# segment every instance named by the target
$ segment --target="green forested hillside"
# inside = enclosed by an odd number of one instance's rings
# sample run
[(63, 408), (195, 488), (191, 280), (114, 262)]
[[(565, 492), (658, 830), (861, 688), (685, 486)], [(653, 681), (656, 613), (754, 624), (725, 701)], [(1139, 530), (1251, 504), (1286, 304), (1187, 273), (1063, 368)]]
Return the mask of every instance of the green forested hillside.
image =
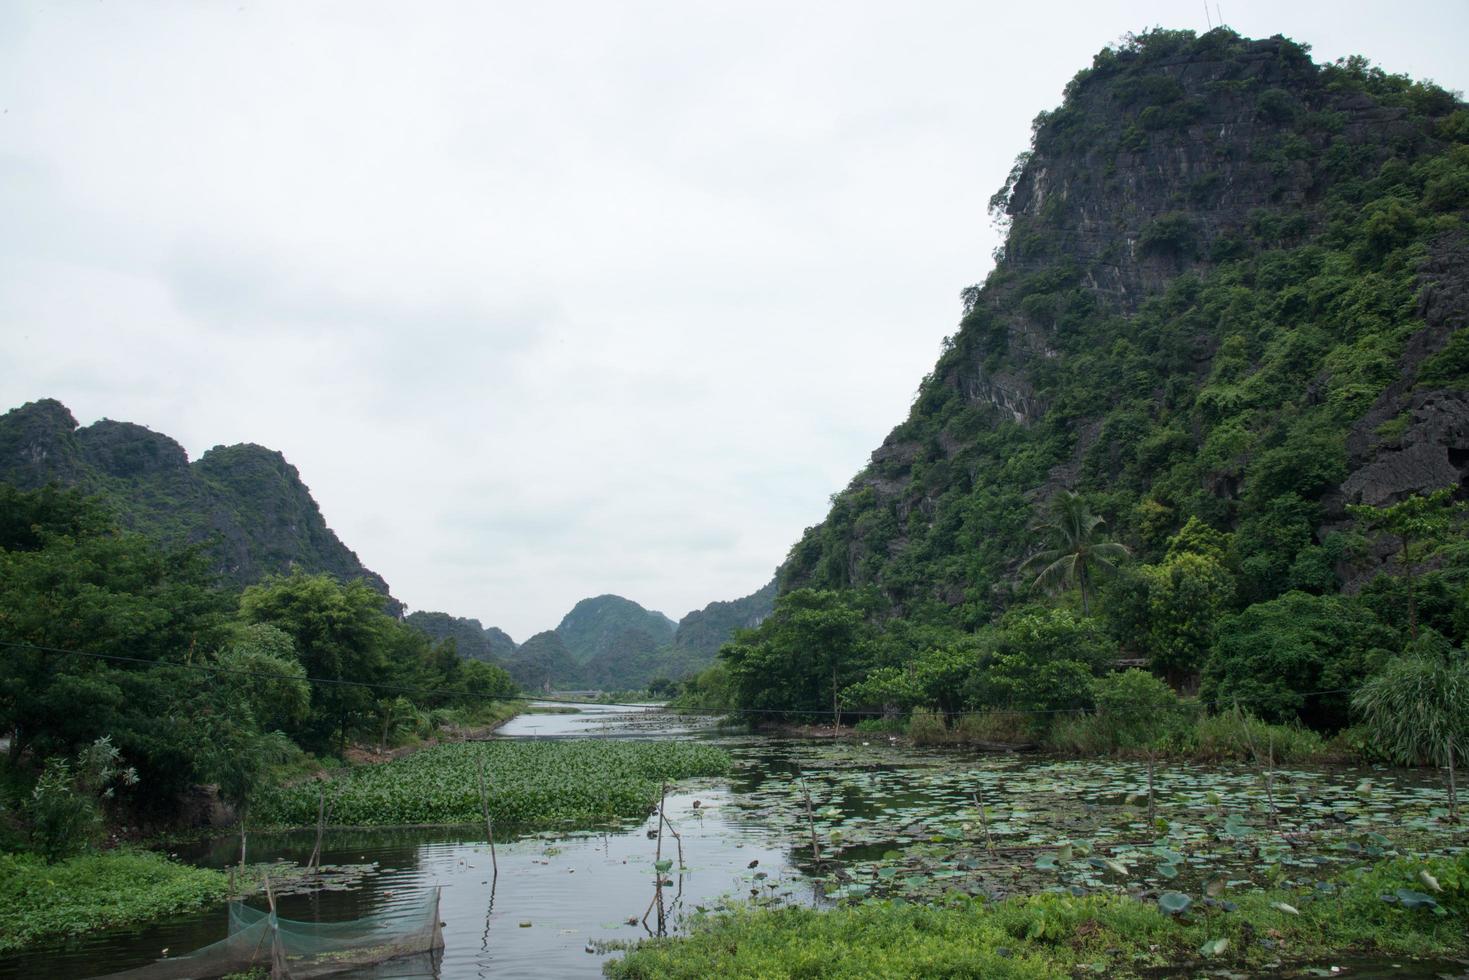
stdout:
[(776, 587), (774, 581), (756, 592), (736, 600), (717, 601), (687, 614), (676, 626), (665, 616), (619, 596), (607, 595), (580, 600), (553, 631), (542, 632), (518, 646), (500, 629), (483, 627), (478, 620), (460, 618), (434, 612), (416, 612), (406, 617), (407, 624), (438, 640), (454, 638), (461, 655), (502, 665), (528, 690), (551, 688), (593, 688), (605, 690), (640, 690), (655, 682), (681, 679), (706, 667), (736, 630), (757, 625), (771, 610)]
[(513, 657), (519, 647), (508, 634), (496, 627), (484, 627), (478, 619), (455, 617), (443, 612), (415, 611), (404, 618), (404, 623), (437, 640), (453, 639), (460, 656), (485, 662), (502, 664)]
[(214, 571), (239, 586), (294, 569), (329, 573), (343, 582), (361, 578), (386, 597), (387, 582), (362, 564), (331, 530), (297, 471), (279, 452), (251, 444), (216, 446), (191, 463), (183, 447), (167, 436), (135, 424), (105, 420), (80, 428), (68, 408), (53, 399), (42, 399), (0, 415), (0, 481), (22, 489), (35, 489), (54, 482), (103, 497), (125, 527), (148, 535), (169, 546), (200, 544)]
[(700, 610), (691, 611), (679, 623), (674, 639), (674, 647), (693, 656), (711, 660), (737, 629), (755, 628), (771, 612), (776, 594), (776, 582), (773, 577), (770, 582), (752, 594), (733, 600), (712, 602)]
[[(936, 703), (962, 707), (1083, 707), (1092, 703), (1088, 677), (1128, 658), (1213, 701), (1248, 696), (1250, 711), (1332, 727), (1347, 722), (1347, 695), (1302, 692), (1350, 688), (1425, 631), (1456, 648), (1469, 625), (1462, 530), (1453, 507), (1469, 471), (1469, 227), (1469, 112), (1455, 94), (1372, 68), (1363, 58), (1317, 66), (1304, 46), (1282, 38), (1249, 41), (1223, 29), (1204, 34), (1156, 30), (1104, 51), (1067, 86), (1063, 104), (1036, 117), (1032, 143), (991, 205), (1010, 229), (993, 273), (963, 294), (964, 315), (903, 421), (788, 555), (774, 617), (724, 650), (724, 676), (704, 679), (745, 706), (832, 711), (835, 693), (851, 706)], [(1437, 491), (1434, 533), (1404, 562), (1400, 526), (1384, 508)], [(1021, 565), (1048, 547), (1060, 556), (1109, 542), (1126, 548), (1114, 571), (1089, 558), (1035, 586), (1043, 565)], [(1411, 585), (1422, 624), (1407, 621)]]
[(662, 613), (645, 609), (636, 602), (614, 595), (603, 595), (581, 600), (565, 615), (555, 630), (574, 660), (584, 664), (619, 646), (642, 645), (624, 635), (630, 630), (645, 636), (648, 648), (657, 648), (672, 641), (677, 625)]

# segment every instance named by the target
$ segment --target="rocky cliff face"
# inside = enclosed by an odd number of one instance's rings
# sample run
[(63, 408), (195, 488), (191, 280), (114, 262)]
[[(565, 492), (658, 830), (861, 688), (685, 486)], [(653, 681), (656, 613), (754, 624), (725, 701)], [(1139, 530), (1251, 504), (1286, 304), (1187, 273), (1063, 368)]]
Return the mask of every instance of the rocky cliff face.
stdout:
[[(1048, 409), (1033, 377), (1041, 363), (1058, 355), (1056, 335), (1065, 311), (1057, 308), (1062, 287), (1075, 284), (1101, 309), (1129, 316), (1183, 273), (1202, 274), (1245, 253), (1261, 234), (1270, 246), (1301, 242), (1320, 232), (1326, 218), (1318, 207), (1341, 173), (1319, 166), (1324, 155), (1350, 153), (1354, 174), (1369, 174), (1425, 135), (1404, 106), (1385, 105), (1363, 91), (1332, 87), (1302, 46), (1282, 38), (1247, 40), (1216, 31), (1199, 42), (1149, 57), (1146, 51), (1112, 52), (1070, 84), (1065, 105), (1038, 118), (1035, 148), (1020, 159), (1014, 178), (998, 201), (1011, 225), (1001, 269), (986, 289), (966, 292), (970, 314), (976, 305), (993, 314), (991, 343), (976, 346), (972, 360), (954, 364), (946, 378), (972, 401), (990, 403), (1022, 423), (1035, 421)], [(1003, 368), (991, 363), (998, 350), (1007, 354)], [(1208, 361), (1208, 337), (1198, 359)]]
[(1425, 377), (1424, 367), (1441, 354), (1469, 323), (1469, 238), (1460, 233), (1436, 238), (1419, 272), (1421, 286), (1417, 298), (1417, 312), (1424, 326), (1412, 336), (1396, 363), (1397, 377), (1378, 396), (1366, 413), (1353, 425), (1347, 438), (1350, 472), (1340, 487), (1341, 502), (1377, 505), (1391, 503), (1410, 493), (1447, 486), (1465, 487), (1469, 477), (1469, 393), (1452, 388), (1452, 377), (1441, 370)]
[(1331, 67), (1313, 64), (1305, 47), (1280, 37), (1255, 41), (1218, 29), (1206, 35), (1158, 30), (1102, 53), (1068, 85), (1063, 105), (1037, 118), (1033, 141), (991, 206), (1011, 226), (996, 268), (983, 285), (964, 290), (964, 318), (912, 408), (836, 502), (826, 521), (797, 542), (781, 571), (781, 588), (877, 586), (903, 611), (934, 603), (978, 624), (1007, 602), (1007, 579), (1030, 546), (1025, 531), (1038, 502), (1062, 488), (1080, 490), (1145, 555), (1191, 514), (1253, 542), (1288, 535), (1293, 543), (1263, 562), (1284, 589), (1291, 564), (1342, 526), (1346, 502), (1382, 503), (1469, 478), (1466, 316), (1469, 184), (1469, 113), (1452, 93), (1380, 72), (1358, 58)]
[(362, 578), (389, 599), (390, 609), (401, 610), (382, 577), (371, 571), (332, 533), (296, 469), (278, 452), (249, 444), (213, 448), (191, 464), (183, 447), (165, 435), (131, 423), (104, 420), (82, 428), (62, 403), (48, 399), (18, 407), (0, 418), (0, 479), (29, 490), (54, 481), (105, 496), (125, 525), (173, 544), (203, 544), (224, 577), (243, 585), (297, 566), (309, 572), (326, 572), (344, 580)]

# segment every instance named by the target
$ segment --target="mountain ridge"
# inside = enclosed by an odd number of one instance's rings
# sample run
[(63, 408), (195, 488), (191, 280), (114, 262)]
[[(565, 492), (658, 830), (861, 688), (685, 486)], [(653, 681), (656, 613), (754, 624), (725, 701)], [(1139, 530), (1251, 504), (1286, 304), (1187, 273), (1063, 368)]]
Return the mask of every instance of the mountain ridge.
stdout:
[(105, 497), (125, 527), (150, 534), (168, 545), (201, 545), (222, 577), (243, 586), (298, 567), (308, 572), (327, 572), (342, 580), (361, 578), (382, 595), (391, 612), (402, 612), (383, 577), (369, 569), (331, 530), (297, 469), (279, 452), (252, 443), (213, 447), (192, 462), (183, 447), (170, 437), (137, 424), (104, 419), (83, 427), (61, 401), (41, 398), (0, 415), (0, 479), (26, 490), (54, 482)]

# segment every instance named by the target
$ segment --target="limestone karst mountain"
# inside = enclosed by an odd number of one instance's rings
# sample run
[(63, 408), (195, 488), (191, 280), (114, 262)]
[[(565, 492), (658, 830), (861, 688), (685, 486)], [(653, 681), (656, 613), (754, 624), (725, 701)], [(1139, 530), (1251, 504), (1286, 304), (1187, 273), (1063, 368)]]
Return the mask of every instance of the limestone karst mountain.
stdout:
[(400, 609), (383, 578), (366, 567), (329, 527), (297, 470), (279, 452), (251, 444), (216, 446), (191, 463), (183, 447), (169, 437), (136, 424), (105, 419), (82, 428), (61, 402), (42, 398), (0, 415), (0, 480), (28, 490), (54, 482), (104, 496), (125, 526), (151, 535), (168, 544), (201, 544), (224, 578), (243, 585), (293, 568), (328, 573), (344, 581), (361, 577), (385, 596), (392, 610)]

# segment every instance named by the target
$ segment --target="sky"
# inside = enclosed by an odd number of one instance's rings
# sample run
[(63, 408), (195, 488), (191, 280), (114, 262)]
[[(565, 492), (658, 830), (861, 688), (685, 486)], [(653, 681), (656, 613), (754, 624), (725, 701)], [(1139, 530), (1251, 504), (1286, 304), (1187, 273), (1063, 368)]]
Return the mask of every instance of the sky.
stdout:
[[(332, 527), (409, 607), (475, 617), (520, 639), (555, 625), (579, 598), (614, 592), (673, 616), (757, 590), (904, 415), (960, 314), (959, 290), (985, 278), (998, 238), (985, 206), (1028, 141), (1030, 119), (1059, 102), (1064, 83), (1108, 42), (1155, 25), (1206, 30), (1204, 3), (678, 2), (488, 3), (26, 2), (0, 2), (0, 410), (45, 396), (62, 400), (84, 425), (103, 417), (139, 423), (178, 439), (194, 459), (214, 445), (251, 442), (281, 450), (298, 469)], [(1469, 89), (1469, 3), (1231, 2), (1216, 9), (1246, 36), (1286, 35), (1311, 44), (1318, 61), (1362, 52), (1386, 69)]]

